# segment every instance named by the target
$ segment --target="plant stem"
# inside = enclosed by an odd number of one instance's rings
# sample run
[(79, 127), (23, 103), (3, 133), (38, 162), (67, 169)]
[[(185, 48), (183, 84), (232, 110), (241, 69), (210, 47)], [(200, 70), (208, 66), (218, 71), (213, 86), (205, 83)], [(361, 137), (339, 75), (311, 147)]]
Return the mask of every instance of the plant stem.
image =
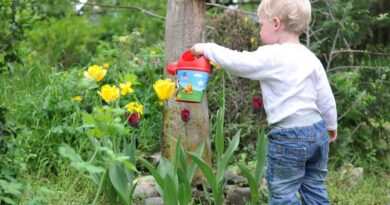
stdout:
[(185, 137), (186, 143), (187, 151), (192, 151), (189, 149), (188, 138), (188, 124), (189, 123), (185, 122)]
[(103, 185), (105, 177), (107, 173), (107, 169), (103, 174), (100, 180), (98, 189), (94, 199), (92, 205), (95, 205), (97, 201)]

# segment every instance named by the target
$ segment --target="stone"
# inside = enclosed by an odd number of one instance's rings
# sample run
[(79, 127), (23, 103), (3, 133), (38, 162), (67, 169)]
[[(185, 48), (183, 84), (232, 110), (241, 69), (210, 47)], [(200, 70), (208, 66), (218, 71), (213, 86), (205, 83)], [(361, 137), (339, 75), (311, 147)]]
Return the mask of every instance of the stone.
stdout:
[(138, 179), (139, 181), (134, 191), (133, 196), (135, 198), (143, 198), (158, 197), (159, 195), (158, 190), (157, 192), (156, 184), (153, 177), (151, 176), (147, 176), (139, 178)]
[(229, 170), (230, 171), (226, 171), (224, 174), (225, 179), (227, 180), (227, 184), (247, 184), (247, 179), (244, 177), (239, 175), (234, 172)]
[(161, 197), (149, 197), (151, 198), (146, 198), (145, 201), (144, 205), (164, 205), (163, 200)]
[(345, 180), (350, 183), (351, 186), (355, 186), (363, 179), (363, 175), (364, 169), (361, 167), (354, 167), (352, 164), (348, 163), (340, 168), (341, 178)]
[(249, 202), (250, 202), (251, 195), (250, 192), (250, 188), (248, 187), (240, 187), (233, 185), (227, 185), (226, 188), (226, 194), (227, 204), (232, 205), (244, 205)]

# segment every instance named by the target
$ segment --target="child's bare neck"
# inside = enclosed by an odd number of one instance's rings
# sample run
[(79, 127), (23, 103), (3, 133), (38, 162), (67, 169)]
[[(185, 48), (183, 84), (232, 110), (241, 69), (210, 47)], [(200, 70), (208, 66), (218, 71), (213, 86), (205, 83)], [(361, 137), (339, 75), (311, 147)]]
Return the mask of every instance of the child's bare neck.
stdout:
[(300, 44), (299, 35), (295, 33), (285, 32), (280, 36), (280, 37), (278, 41), (278, 44)]

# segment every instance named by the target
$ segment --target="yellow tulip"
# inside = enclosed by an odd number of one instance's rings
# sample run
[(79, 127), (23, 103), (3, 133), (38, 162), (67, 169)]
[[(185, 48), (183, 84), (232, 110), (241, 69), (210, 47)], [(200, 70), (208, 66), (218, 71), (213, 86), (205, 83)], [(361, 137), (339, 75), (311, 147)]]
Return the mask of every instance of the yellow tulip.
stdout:
[(108, 69), (109, 68), (109, 64), (108, 63), (104, 63), (103, 66), (104, 69)]
[(88, 71), (84, 71), (84, 76), (89, 79), (98, 82), (102, 80), (105, 76), (107, 72), (108, 71), (104, 69), (100, 66), (96, 65), (91, 65), (93, 66), (89, 66)]
[(71, 100), (76, 102), (80, 102), (84, 99), (80, 96), (75, 96), (71, 98)]
[(171, 79), (167, 78), (169, 79), (161, 80), (161, 79), (155, 82), (153, 86), (154, 89), (158, 96), (160, 100), (168, 100), (173, 94), (175, 90), (175, 83), (171, 81)]
[(101, 87), (101, 91), (97, 91), (97, 92), (102, 98), (105, 102), (109, 103), (114, 101), (118, 99), (119, 97), (119, 90), (116, 86), (112, 86), (107, 84)]
[(143, 107), (140, 103), (136, 102), (131, 102), (126, 105), (125, 106), (130, 113), (131, 113), (135, 111), (136, 112), (140, 115), (144, 114), (143, 113)]
[(120, 83), (119, 86), (121, 90), (121, 94), (124, 95), (128, 94), (129, 93), (133, 93), (134, 91), (131, 87), (131, 83), (129, 82), (125, 82), (127, 83)]

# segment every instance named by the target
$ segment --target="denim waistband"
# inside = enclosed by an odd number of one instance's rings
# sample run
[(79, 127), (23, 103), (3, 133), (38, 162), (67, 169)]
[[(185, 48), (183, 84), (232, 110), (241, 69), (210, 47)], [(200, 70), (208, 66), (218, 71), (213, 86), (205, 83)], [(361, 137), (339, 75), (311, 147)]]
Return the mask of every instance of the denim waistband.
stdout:
[(296, 141), (315, 141), (324, 136), (327, 136), (325, 122), (322, 120), (319, 121), (309, 126), (296, 127), (288, 128), (272, 128), (267, 135), (270, 140), (275, 140)]

